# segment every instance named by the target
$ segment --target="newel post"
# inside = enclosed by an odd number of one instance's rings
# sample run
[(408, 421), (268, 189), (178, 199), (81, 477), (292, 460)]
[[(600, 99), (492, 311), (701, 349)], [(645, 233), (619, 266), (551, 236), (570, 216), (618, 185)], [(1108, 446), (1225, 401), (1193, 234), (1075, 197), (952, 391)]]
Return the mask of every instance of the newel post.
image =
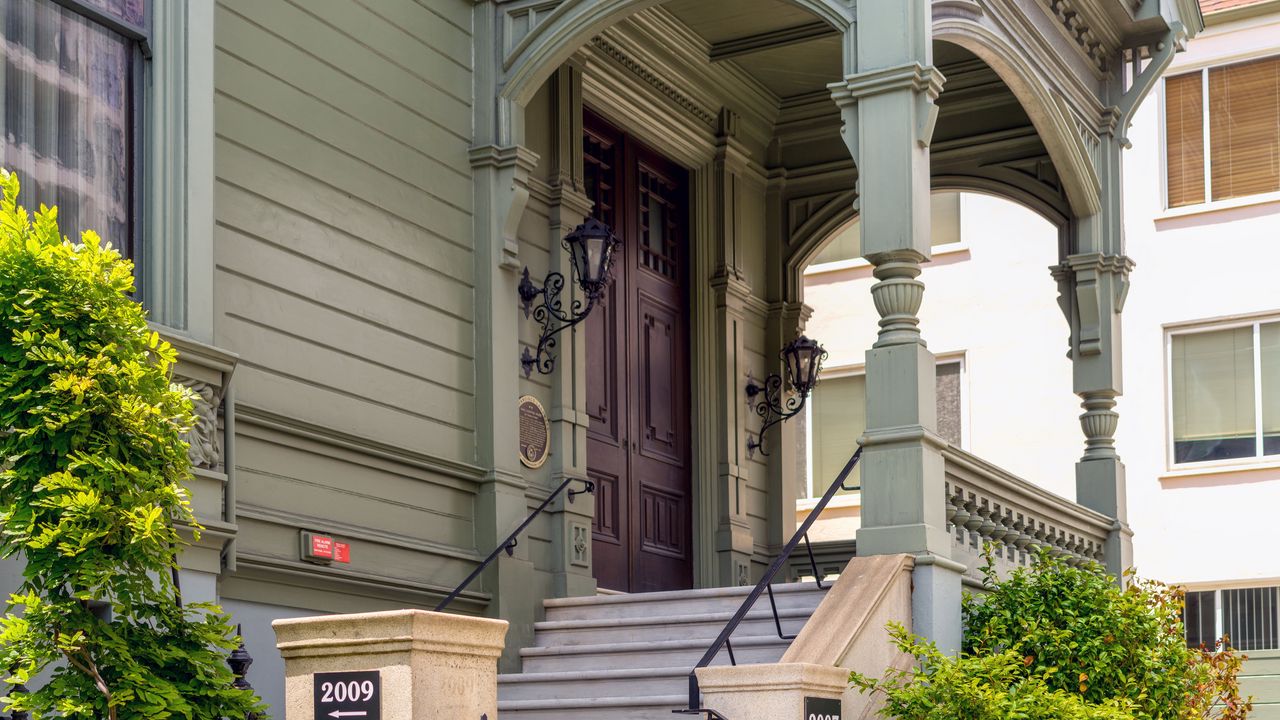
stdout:
[(508, 626), (506, 621), (416, 610), (382, 612), (279, 620), (273, 623), (279, 649), (285, 662), (285, 712), (282, 720), (315, 720), (322, 717), (356, 718), (376, 707), (383, 720), (455, 720), (462, 718), (497, 717), (497, 668)]

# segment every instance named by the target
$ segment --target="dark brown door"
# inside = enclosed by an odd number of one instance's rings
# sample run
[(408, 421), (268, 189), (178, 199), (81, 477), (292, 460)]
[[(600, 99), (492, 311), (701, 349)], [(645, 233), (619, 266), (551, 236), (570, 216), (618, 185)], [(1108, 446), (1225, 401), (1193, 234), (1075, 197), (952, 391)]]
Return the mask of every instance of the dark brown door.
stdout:
[(586, 321), (587, 356), (588, 472), (597, 484), (593, 553), (595, 574), (602, 588), (633, 592), (689, 588), (692, 584), (692, 529), (688, 281), (687, 172), (589, 113), (585, 120), (585, 170), (587, 191), (594, 203), (594, 216), (612, 227), (623, 241), (615, 266), (615, 280), (602, 305)]

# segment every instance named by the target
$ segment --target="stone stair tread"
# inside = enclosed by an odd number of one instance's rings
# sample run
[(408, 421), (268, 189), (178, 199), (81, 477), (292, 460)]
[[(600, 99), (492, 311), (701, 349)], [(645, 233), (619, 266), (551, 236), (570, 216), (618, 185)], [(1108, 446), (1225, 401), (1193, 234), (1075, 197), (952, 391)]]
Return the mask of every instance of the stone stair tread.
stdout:
[[(546, 608), (617, 605), (621, 604), (657, 602), (725, 597), (744, 597), (752, 591), (752, 586), (735, 586), (730, 587), (619, 594), (546, 599), (542, 602)], [(814, 592), (825, 592), (825, 589), (818, 589), (813, 582), (798, 582), (773, 585), (773, 593)], [(767, 598), (762, 595), (762, 601), (767, 603)]]
[(562, 671), (504, 674), (498, 676), (499, 685), (531, 683), (550, 681), (562, 681), (568, 679), (578, 679), (582, 681), (602, 680), (672, 678), (687, 677), (692, 670), (692, 667), (674, 667), (635, 668), (583, 671)]
[[(606, 618), (540, 621), (534, 624), (534, 630), (544, 632), (598, 628), (613, 628), (649, 625), (662, 626), (677, 624), (718, 623), (727, 624), (735, 611), (629, 618)], [(759, 602), (766, 603), (765, 609), (755, 608), (745, 616), (743, 622), (773, 619), (773, 613), (767, 606), (767, 597)], [(803, 608), (780, 608), (777, 615), (782, 619), (806, 618), (812, 615), (812, 610)]]
[(616, 708), (637, 707), (669, 708), (673, 709), (687, 707), (689, 696), (680, 694), (647, 696), (628, 696), (523, 700), (498, 700), (499, 711), (564, 709), (565, 710), (578, 709)]
[[(561, 655), (578, 655), (656, 652), (665, 650), (700, 649), (704, 650), (711, 645), (706, 639), (676, 640), (645, 640), (641, 639), (633, 642), (592, 645), (563, 645), (530, 647), (521, 649), (520, 654), (524, 657), (531, 657)], [(731, 642), (735, 648), (757, 647), (789, 644), (790, 640), (780, 638), (774, 635), (750, 636), (732, 638)]]

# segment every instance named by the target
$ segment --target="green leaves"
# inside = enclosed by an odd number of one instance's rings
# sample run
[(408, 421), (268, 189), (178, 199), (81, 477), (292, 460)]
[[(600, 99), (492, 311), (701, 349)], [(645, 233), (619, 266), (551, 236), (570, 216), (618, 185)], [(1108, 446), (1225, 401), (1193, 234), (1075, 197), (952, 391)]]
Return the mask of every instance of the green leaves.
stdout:
[(918, 668), (906, 671), (891, 670), (881, 681), (854, 674), (850, 683), (866, 692), (883, 692), (887, 701), (881, 715), (906, 720), (1003, 720), (1007, 718), (1087, 720), (1243, 720), (1252, 706), (1241, 697), (1236, 679), (1243, 658), (1226, 647), (1195, 651), (1184, 644), (1181, 591), (1132, 577), (1124, 590), (1098, 566), (1073, 567), (1042, 553), (1030, 568), (1020, 568), (1002, 580), (991, 567), (985, 567), (987, 593), (966, 596), (963, 607), (965, 634), (963, 650), (958, 658), (947, 657), (900, 627), (890, 627), (896, 646), (916, 659)]
[(222, 611), (212, 606), (176, 607), (171, 577), (174, 549), (183, 544), (175, 524), (196, 525), (183, 485), (191, 473), (182, 433), (194, 423), (190, 391), (168, 377), (177, 352), (147, 325), (144, 310), (128, 296), (133, 290), (132, 265), (90, 231), (76, 244), (61, 237), (55, 209), (43, 208), (32, 217), (17, 204), (18, 178), (0, 169), (0, 459), (0, 556), (25, 558), (24, 585), (0, 623), (0, 667), (15, 669), (11, 685), (48, 670), (52, 681), (28, 694), (10, 692), (3, 702), (8, 708), (30, 710), (36, 718), (57, 716), (82, 720), (241, 717), (259, 703), (250, 693), (234, 690), (225, 658), (236, 640)]

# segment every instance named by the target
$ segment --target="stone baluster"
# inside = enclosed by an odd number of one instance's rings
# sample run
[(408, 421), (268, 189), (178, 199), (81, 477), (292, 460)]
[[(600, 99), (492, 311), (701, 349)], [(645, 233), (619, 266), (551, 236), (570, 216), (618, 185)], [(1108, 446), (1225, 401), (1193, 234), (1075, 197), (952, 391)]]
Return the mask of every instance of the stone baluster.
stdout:
[(957, 487), (949, 502), (955, 508), (955, 512), (951, 519), (952, 525), (955, 531), (957, 542), (962, 545), (966, 545), (968, 534), (966, 529), (966, 525), (971, 516), (966, 508), (965, 499), (965, 492), (963, 488)]

